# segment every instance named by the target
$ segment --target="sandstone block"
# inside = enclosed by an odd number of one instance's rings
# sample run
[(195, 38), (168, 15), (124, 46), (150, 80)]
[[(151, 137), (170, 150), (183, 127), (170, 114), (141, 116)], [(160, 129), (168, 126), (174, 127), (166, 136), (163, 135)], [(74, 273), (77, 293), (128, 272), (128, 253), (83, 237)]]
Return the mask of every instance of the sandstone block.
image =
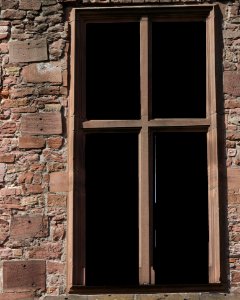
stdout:
[(234, 96), (240, 96), (240, 74), (235, 72), (230, 71), (226, 71), (225, 73), (224, 71), (224, 92), (230, 94)]
[(47, 43), (45, 38), (41, 38), (43, 39), (34, 40), (22, 41), (15, 41), (9, 42), (9, 56), (10, 62), (26, 62), (43, 61), (48, 59), (47, 48)]
[(16, 98), (21, 98), (26, 96), (31, 95), (34, 93), (34, 88), (30, 87), (27, 87), (23, 88), (18, 88), (10, 90), (11, 98), (15, 99)]
[(30, 258), (45, 259), (57, 259), (61, 257), (61, 253), (62, 247), (60, 243), (56, 242), (57, 243), (47, 243), (43, 244), (43, 242), (40, 246), (36, 247), (34, 247), (31, 251), (30, 249), (29, 256)]
[(32, 292), (21, 292), (19, 293), (1, 293), (0, 298), (0, 300), (34, 300), (34, 296)]
[(45, 139), (40, 137), (28, 136), (21, 136), (23, 137), (19, 137), (19, 148), (29, 148), (36, 149), (43, 148), (45, 145)]
[(25, 18), (26, 14), (26, 12), (24, 11), (12, 9), (7, 9), (3, 11), (2, 12), (2, 18), (5, 19), (16, 20), (20, 20), (24, 18)]
[(0, 40), (6, 39), (8, 37), (8, 33), (0, 33)]
[(47, 273), (52, 274), (64, 274), (65, 264), (58, 262), (54, 262), (48, 261), (47, 264)]
[(228, 188), (233, 189), (237, 188), (240, 189), (240, 169), (238, 168), (228, 168), (227, 170), (227, 174)]
[(61, 64), (56, 62), (51, 62), (47, 63), (38, 63), (29, 65), (23, 68), (23, 69), (22, 73), (24, 81), (28, 82), (37, 83), (46, 82), (61, 83), (62, 81)]
[(4, 180), (4, 178), (6, 170), (6, 165), (4, 163), (0, 163), (0, 182), (3, 182)]
[(10, 238), (16, 240), (22, 240), (28, 238), (40, 237), (44, 237), (48, 236), (48, 222), (47, 218), (39, 215), (35, 216), (16, 216), (12, 218), (11, 223), (10, 234)]
[(0, 220), (0, 245), (2, 245), (5, 241), (6, 239), (9, 235), (9, 222), (5, 221), (7, 220), (1, 219)]
[(3, 262), (3, 288), (4, 292), (9, 291), (15, 291), (13, 292), (22, 291), (28, 291), (40, 289), (45, 290), (46, 266), (45, 261), (41, 260), (30, 260), (28, 261), (7, 261)]
[(48, 206), (51, 207), (66, 207), (66, 197), (65, 195), (53, 194), (49, 194), (48, 197)]
[(48, 139), (47, 138), (47, 143), (48, 147), (55, 149), (59, 149), (61, 147), (63, 142), (63, 138), (61, 137), (52, 137)]
[(1, 0), (0, 4), (1, 2), (0, 6), (3, 10), (8, 9), (16, 8), (18, 3), (18, 1), (16, 0), (10, 0), (12, 1), (6, 0)]
[(41, 6), (41, 0), (30, 0), (32, 1), (26, 0), (20, 0), (19, 7), (19, 9), (26, 10), (39, 10)]
[(62, 124), (61, 113), (57, 112), (53, 112), (51, 113), (44, 113), (32, 114), (26, 115), (22, 117), (21, 131), (23, 134), (30, 135), (35, 135), (39, 134), (43, 135), (56, 134), (61, 134), (62, 132)]
[(13, 163), (15, 160), (15, 155), (13, 154), (8, 153), (10, 154), (0, 154), (0, 162), (3, 163)]
[(50, 192), (67, 192), (68, 190), (68, 173), (66, 172), (55, 172), (50, 174)]
[(31, 184), (27, 185), (27, 192), (31, 194), (39, 194), (43, 192), (44, 188), (39, 184)]

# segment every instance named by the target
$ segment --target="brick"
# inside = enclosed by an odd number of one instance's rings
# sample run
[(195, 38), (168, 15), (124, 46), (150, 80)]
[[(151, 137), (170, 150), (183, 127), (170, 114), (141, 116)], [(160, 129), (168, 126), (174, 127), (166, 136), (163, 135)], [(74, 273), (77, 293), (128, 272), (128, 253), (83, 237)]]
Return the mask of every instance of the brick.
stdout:
[(26, 0), (20, 0), (19, 7), (19, 9), (28, 10), (39, 10), (41, 7), (41, 0), (30, 0), (32, 1)]
[(21, 188), (17, 187), (12, 187), (14, 188), (4, 188), (0, 189), (0, 196), (11, 196), (20, 195), (21, 193)]
[(15, 160), (15, 155), (13, 154), (0, 154), (0, 162), (3, 163), (13, 163)]
[(12, 218), (11, 223), (10, 234), (10, 238), (13, 240), (22, 240), (27, 238), (42, 237), (47, 237), (48, 235), (48, 222), (47, 218), (39, 215), (35, 216), (16, 216)]
[(38, 194), (42, 193), (44, 189), (41, 185), (37, 184), (30, 184), (26, 186), (27, 188), (27, 192), (31, 194)]
[(68, 190), (68, 173), (64, 172), (55, 172), (50, 174), (50, 192), (67, 192)]
[(62, 81), (61, 64), (56, 62), (50, 62), (48, 63), (39, 63), (31, 64), (23, 68), (22, 74), (24, 81), (34, 83), (48, 82), (57, 83), (61, 83)]
[(8, 37), (8, 33), (0, 33), (0, 40), (7, 39)]
[(224, 73), (224, 92), (230, 94), (234, 96), (240, 96), (240, 74), (235, 72), (227, 71), (225, 72)]
[(65, 195), (53, 194), (49, 194), (48, 197), (48, 206), (51, 207), (66, 207), (66, 197)]
[(37, 290), (39, 289), (44, 291), (45, 289), (46, 269), (46, 265), (45, 261), (41, 260), (30, 260), (26, 261), (3, 261), (3, 288), (4, 292), (9, 291), (26, 291)]
[(27, 136), (21, 136), (23, 137), (19, 137), (19, 148), (35, 149), (39, 149), (44, 147), (45, 145), (45, 139), (41, 137)]
[(26, 17), (26, 12), (24, 11), (12, 9), (7, 9), (3, 11), (2, 12), (2, 19), (16, 20), (20, 20)]
[(48, 139), (47, 138), (47, 143), (48, 147), (55, 149), (57, 149), (61, 148), (63, 142), (63, 138), (61, 137), (52, 137)]
[(22, 133), (27, 135), (31, 135), (31, 134), (35, 135), (39, 134), (43, 135), (56, 134), (61, 134), (62, 132), (62, 124), (61, 113), (57, 112), (53, 112), (51, 113), (44, 113), (32, 114), (26, 115), (22, 117), (21, 130)]
[(27, 98), (24, 98), (20, 99), (16, 99), (18, 100), (14, 99), (15, 100), (8, 99), (4, 99), (2, 102), (2, 107), (5, 108), (15, 108), (23, 106), (27, 106), (29, 104), (29, 100)]
[(47, 243), (43, 244), (43, 243), (39, 246), (35, 246), (34, 248), (29, 251), (29, 256), (30, 258), (43, 259), (58, 259), (61, 257), (61, 253), (62, 247), (60, 243), (56, 242), (57, 243)]
[(43, 39), (34, 40), (22, 41), (15, 41), (9, 42), (9, 56), (10, 62), (26, 62), (43, 61), (48, 59), (47, 48), (47, 43), (45, 38), (41, 38)]
[(28, 96), (34, 94), (34, 88), (30, 87), (26, 87), (24, 88), (18, 88), (10, 90), (10, 94), (11, 98), (15, 99), (16, 98), (22, 98), (26, 96)]

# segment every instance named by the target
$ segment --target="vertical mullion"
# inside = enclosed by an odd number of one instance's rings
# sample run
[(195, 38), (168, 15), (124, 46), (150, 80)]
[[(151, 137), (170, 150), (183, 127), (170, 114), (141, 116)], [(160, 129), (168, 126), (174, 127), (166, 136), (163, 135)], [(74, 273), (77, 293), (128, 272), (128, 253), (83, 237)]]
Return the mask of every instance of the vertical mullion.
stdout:
[(139, 138), (139, 284), (150, 284), (151, 281), (150, 276), (150, 244), (149, 240), (150, 236), (149, 225), (149, 159), (149, 130), (147, 122), (148, 122), (149, 114), (148, 83), (148, 68), (149, 26), (148, 17), (142, 17), (140, 24), (140, 74), (141, 104), (141, 118), (142, 126)]
[(209, 129), (207, 137), (208, 147), (208, 162), (209, 200), (209, 283), (220, 283), (220, 241), (219, 218), (219, 207), (218, 164), (217, 139), (217, 119), (216, 96), (215, 60), (215, 41), (214, 8), (208, 17), (206, 26), (207, 34), (207, 104), (207, 116), (211, 121), (211, 125)]

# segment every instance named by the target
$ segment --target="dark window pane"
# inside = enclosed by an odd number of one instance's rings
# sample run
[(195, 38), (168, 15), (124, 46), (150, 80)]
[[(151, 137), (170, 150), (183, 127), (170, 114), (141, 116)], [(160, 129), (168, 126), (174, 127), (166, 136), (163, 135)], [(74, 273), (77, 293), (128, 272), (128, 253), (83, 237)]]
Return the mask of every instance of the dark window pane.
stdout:
[(140, 41), (139, 34), (139, 23), (91, 23), (86, 25), (86, 110), (88, 119), (136, 119), (140, 117), (140, 88), (139, 61), (140, 51), (139, 45)]
[(90, 134), (86, 136), (86, 246), (86, 284), (89, 286), (95, 286), (134, 285), (138, 285), (138, 135), (135, 133), (103, 133), (101, 134)]
[(207, 158), (206, 133), (156, 133), (154, 137), (155, 149), (155, 182), (154, 225), (156, 238), (154, 250), (154, 266), (156, 274), (156, 284), (195, 284), (208, 283), (208, 190), (207, 167)]
[(206, 39), (205, 35), (206, 27), (205, 22), (178, 22), (174, 23), (154, 22), (152, 25), (152, 65), (153, 72), (152, 89), (153, 105), (152, 103), (153, 118), (201, 118), (206, 116)]

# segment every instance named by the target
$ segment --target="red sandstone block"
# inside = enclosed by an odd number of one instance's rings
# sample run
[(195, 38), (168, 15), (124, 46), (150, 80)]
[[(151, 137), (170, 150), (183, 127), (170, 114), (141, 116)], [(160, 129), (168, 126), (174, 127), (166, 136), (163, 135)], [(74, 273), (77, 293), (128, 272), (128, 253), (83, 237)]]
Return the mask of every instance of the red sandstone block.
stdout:
[(233, 271), (232, 274), (232, 282), (236, 283), (236, 282), (240, 283), (240, 272)]
[(3, 163), (13, 163), (15, 160), (15, 155), (13, 154), (0, 154), (0, 162)]
[(3, 124), (0, 128), (0, 134), (11, 134), (15, 133), (16, 129), (17, 129), (16, 124), (15, 122), (7, 122)]
[(20, 0), (19, 7), (19, 9), (28, 10), (39, 10), (41, 6), (41, 0), (30, 0), (32, 1), (26, 0)]
[(8, 33), (0, 33), (0, 40), (2, 40), (8, 38)]
[(22, 98), (26, 96), (32, 95), (34, 92), (34, 88), (30, 87), (24, 87), (26, 88), (22, 88), (12, 89), (10, 92), (11, 98)]
[(27, 189), (27, 192), (31, 194), (38, 194), (42, 193), (44, 188), (39, 184), (28, 184), (30, 185), (26, 185)]
[(48, 221), (47, 217), (43, 217), (43, 216), (38, 215), (36, 216), (16, 216), (12, 218), (11, 223), (10, 234), (10, 238), (13, 240), (22, 240), (28, 238), (40, 237), (44, 237), (48, 236)]
[(7, 53), (8, 53), (8, 44), (6, 43), (1, 43), (0, 46), (0, 53), (4, 54)]
[(35, 299), (33, 293), (31, 292), (22, 292), (18, 293), (4, 293), (0, 294), (0, 300), (33, 300)]
[(43, 244), (43, 242), (40, 246), (36, 246), (29, 251), (29, 256), (30, 258), (43, 259), (59, 259), (61, 256), (62, 247), (60, 243), (56, 242), (57, 243), (47, 243)]
[(2, 245), (8, 237), (9, 235), (9, 222), (3, 219), (0, 219), (0, 245)]
[(18, 291), (28, 291), (40, 289), (45, 290), (46, 269), (46, 265), (45, 261), (41, 260), (30, 260), (28, 261), (7, 261), (3, 262), (3, 288), (4, 292), (11, 291), (17, 292)]
[(48, 63), (43, 63), (31, 64), (23, 68), (22, 74), (24, 81), (33, 83), (50, 82), (57, 83), (61, 83), (62, 81), (61, 64), (57, 62), (50, 62)]
[(15, 188), (4, 188), (0, 189), (0, 195), (3, 196), (8, 196), (21, 195), (21, 188), (17, 187), (13, 187)]
[(235, 72), (230, 71), (226, 71), (225, 73), (224, 71), (224, 92), (230, 94), (234, 96), (240, 96), (240, 74)]
[(60, 207), (66, 207), (66, 196), (64, 195), (49, 194), (48, 197), (48, 206), (51, 207), (55, 207), (53, 206)]
[(65, 268), (65, 264), (63, 263), (57, 262), (47, 261), (47, 273), (52, 274), (64, 274)]
[(61, 113), (59, 112), (53, 112), (49, 113), (43, 113), (29, 114), (22, 117), (21, 130), (21, 132), (27, 135), (31, 135), (32, 134), (34, 135), (39, 134), (43, 135), (44, 134), (48, 135), (49, 134), (61, 134), (62, 132), (62, 124)]
[(47, 143), (48, 147), (55, 149), (59, 149), (62, 145), (63, 141), (63, 138), (61, 137), (52, 137), (47, 139)]
[(35, 148), (33, 149), (43, 148), (45, 145), (45, 139), (40, 137), (28, 136), (21, 136), (23, 137), (19, 137), (19, 148)]
[(3, 182), (4, 180), (4, 178), (6, 170), (6, 165), (4, 163), (0, 163), (0, 182)]
[(9, 56), (10, 62), (28, 62), (39, 61), (43, 61), (48, 59), (47, 48), (47, 43), (45, 38), (37, 40), (19, 41), (15, 41), (9, 42)]
[(64, 172), (55, 172), (50, 174), (50, 192), (67, 192), (68, 190), (68, 173)]
[(240, 189), (240, 168), (228, 168), (227, 171), (227, 180), (228, 188), (231, 189)]

